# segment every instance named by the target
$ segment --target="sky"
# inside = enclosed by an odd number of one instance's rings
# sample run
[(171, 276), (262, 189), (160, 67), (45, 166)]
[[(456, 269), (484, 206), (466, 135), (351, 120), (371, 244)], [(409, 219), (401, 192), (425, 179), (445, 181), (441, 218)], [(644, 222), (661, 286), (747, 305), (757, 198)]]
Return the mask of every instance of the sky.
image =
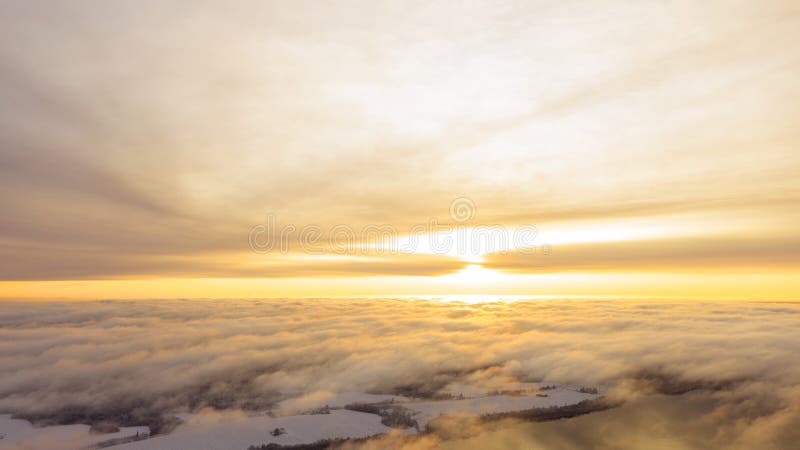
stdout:
[(240, 1), (223, 8), (213, 2), (66, 1), (42, 3), (1, 0), (0, 9), (0, 297), (14, 299), (200, 297), (280, 297), (477, 295), (800, 298), (800, 136), (796, 125), (800, 107), (800, 5), (793, 1), (493, 2), (370, 2)]

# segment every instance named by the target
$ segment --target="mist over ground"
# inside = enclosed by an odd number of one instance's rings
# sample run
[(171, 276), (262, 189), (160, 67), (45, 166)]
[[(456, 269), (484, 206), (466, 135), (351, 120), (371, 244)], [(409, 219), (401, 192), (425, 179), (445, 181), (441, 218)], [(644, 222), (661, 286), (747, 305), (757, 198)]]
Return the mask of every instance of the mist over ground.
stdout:
[(165, 300), (76, 302), (0, 303), (0, 413), (13, 413), (40, 424), (113, 422), (119, 425), (148, 425), (156, 433), (166, 433), (178, 425), (175, 412), (202, 412), (210, 417), (278, 408), (289, 414), (321, 403), (339, 393), (356, 391), (429, 396), (466, 385), (488, 391), (522, 380), (608, 386), (610, 400), (624, 402), (617, 408), (567, 420), (534, 424), (511, 420), (488, 422), (460, 417), (437, 433), (411, 438), (392, 435), (356, 445), (377, 448), (485, 448), (489, 445), (501, 448), (639, 448), (646, 437), (649, 448), (789, 448), (800, 439), (800, 338), (800, 304), (757, 302), (699, 302), (652, 300), (560, 300), (471, 303), (401, 299), (280, 299), (272, 300)]

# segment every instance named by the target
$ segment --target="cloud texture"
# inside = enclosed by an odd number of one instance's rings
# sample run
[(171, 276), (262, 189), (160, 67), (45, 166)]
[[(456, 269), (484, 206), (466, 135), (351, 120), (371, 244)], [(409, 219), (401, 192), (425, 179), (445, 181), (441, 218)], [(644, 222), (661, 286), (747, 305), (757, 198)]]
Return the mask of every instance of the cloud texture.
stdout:
[[(328, 275), (337, 271), (313, 267), (306, 273), (285, 259), (285, 269), (261, 269), (258, 264), (207, 268), (231, 254), (248, 255), (246, 236), (270, 212), (283, 223), (331, 228), (337, 225), (391, 224), (401, 230), (445, 214), (452, 199), (466, 194), (475, 200), (482, 223), (531, 224), (554, 230), (567, 221), (589, 229), (599, 221), (636, 218), (664, 225), (665, 239), (687, 231), (674, 215), (693, 214), (698, 235), (746, 227), (748, 240), (778, 233), (796, 246), (799, 156), (796, 117), (800, 115), (800, 11), (796, 1), (691, 1), (498, 2), (273, 2), (242, 0), (222, 8), (215, 2), (68, 1), (43, 4), (12, 0), (0, 2), (0, 220), (0, 256), (16, 263), (0, 266), (0, 281), (131, 278), (153, 276), (283, 277), (287, 274)], [(450, 269), (408, 259), (400, 271), (394, 262), (380, 273), (437, 275)], [(348, 274), (372, 274), (367, 264), (347, 268)]]
[[(785, 446), (796, 436), (800, 375), (798, 329), (800, 325), (800, 308), (792, 303), (695, 302), (564, 300), (479, 303), (380, 299), (223, 301), (182, 300), (73, 303), (0, 303), (0, 409), (43, 420), (95, 420), (104, 416), (133, 423), (164, 424), (163, 418), (176, 411), (208, 407), (233, 410), (266, 409), (285, 399), (307, 400), (345, 391), (395, 392), (401, 389), (432, 393), (456, 382), (493, 389), (512, 381), (544, 381), (609, 385), (611, 398), (627, 400), (621, 408), (562, 423), (527, 425), (507, 423), (511, 433), (491, 434), (500, 424), (479, 425), (469, 439), (497, 439), (515, 449), (513, 442), (539, 443), (548, 448), (580, 448), (586, 438), (606, 448), (634, 448), (645, 439), (662, 439), (681, 448)], [(449, 445), (453, 438), (434, 435), (396, 445)]]

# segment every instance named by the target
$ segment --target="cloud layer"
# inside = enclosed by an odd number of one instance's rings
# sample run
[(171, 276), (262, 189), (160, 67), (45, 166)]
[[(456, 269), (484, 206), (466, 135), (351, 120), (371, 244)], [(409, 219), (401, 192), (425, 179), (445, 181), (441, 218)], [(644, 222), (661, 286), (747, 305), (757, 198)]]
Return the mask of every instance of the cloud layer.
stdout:
[[(563, 442), (563, 448), (580, 448), (581, 439), (593, 439), (608, 448), (636, 448), (637, 439), (662, 438), (687, 448), (722, 447), (752, 448), (755, 443), (780, 447), (789, 442), (799, 409), (800, 366), (797, 362), (800, 310), (796, 304), (562, 300), (470, 304), (419, 300), (318, 300), (220, 301), (118, 301), (83, 303), (0, 303), (0, 411), (16, 412), (38, 420), (91, 421), (102, 417), (169, 428), (164, 418), (175, 411), (210, 407), (235, 410), (265, 409), (284, 399), (306, 399), (348, 391), (396, 392), (399, 388), (433, 393), (455, 382), (492, 389), (514, 381), (544, 381), (610, 385), (612, 397), (628, 401), (622, 408), (579, 420), (581, 433), (573, 433), (571, 422), (527, 427), (510, 424), (512, 432), (502, 434), (502, 442)], [(490, 439), (494, 428), (481, 425), (471, 439)], [(401, 445), (419, 445), (432, 439), (439, 445), (451, 445), (435, 435)], [(686, 425), (686, 416), (698, 424)], [(691, 391), (681, 396), (664, 395)]]

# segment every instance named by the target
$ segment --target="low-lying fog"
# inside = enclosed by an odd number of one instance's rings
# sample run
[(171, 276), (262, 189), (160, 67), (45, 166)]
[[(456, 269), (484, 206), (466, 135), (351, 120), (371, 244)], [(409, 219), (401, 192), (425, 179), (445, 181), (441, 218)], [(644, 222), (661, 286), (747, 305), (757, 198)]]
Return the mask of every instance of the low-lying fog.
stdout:
[(535, 424), (509, 420), (488, 423), (463, 418), (451, 429), (413, 438), (395, 434), (357, 445), (378, 448), (640, 448), (792, 448), (800, 437), (800, 303), (556, 300), (472, 304), (421, 300), (374, 299), (279, 300), (169, 300), (42, 303), (0, 303), (0, 413), (12, 413), (40, 424), (113, 422), (118, 425), (148, 425), (154, 433), (166, 433), (176, 426), (175, 413), (221, 410), (228, 412), (263, 411), (280, 405), (298, 410), (317, 405), (342, 392), (386, 393), (410, 396), (431, 396), (463, 385), (491, 391), (516, 382), (537, 381), (606, 386), (610, 399), (623, 401), (622, 406), (572, 419)]

